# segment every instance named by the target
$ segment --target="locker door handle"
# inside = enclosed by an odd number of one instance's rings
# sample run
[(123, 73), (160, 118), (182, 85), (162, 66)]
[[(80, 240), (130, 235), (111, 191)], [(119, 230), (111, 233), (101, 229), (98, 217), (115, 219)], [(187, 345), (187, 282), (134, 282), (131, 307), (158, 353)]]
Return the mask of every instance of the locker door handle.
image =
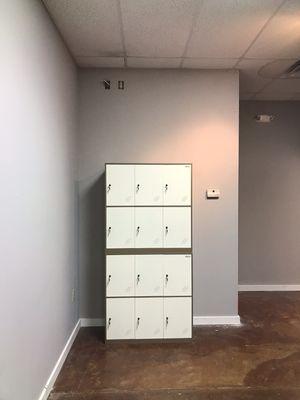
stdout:
[(169, 320), (168, 316), (167, 318), (166, 316), (166, 326), (168, 326)]
[(110, 283), (111, 279), (111, 275), (108, 276), (107, 285)]
[(110, 235), (111, 231), (111, 227), (112, 226), (108, 227), (108, 235)]
[(136, 229), (136, 235), (138, 235), (140, 231), (140, 227), (139, 225)]
[(166, 283), (168, 283), (169, 277), (167, 273), (165, 277)]
[(111, 323), (111, 318), (109, 318), (108, 321), (108, 329), (110, 327)]
[(140, 281), (140, 274), (138, 274), (137, 277), (137, 285)]
[(136, 192), (138, 192), (140, 188), (140, 184), (137, 184), (136, 188)]
[(168, 184), (165, 184), (165, 191), (169, 190), (168, 189)]
[(167, 235), (169, 231), (169, 229), (167, 225), (165, 228), (165, 234)]
[(107, 192), (109, 192), (111, 189), (111, 184), (109, 184), (107, 188)]
[(140, 317), (138, 317), (137, 320), (137, 329), (140, 323)]

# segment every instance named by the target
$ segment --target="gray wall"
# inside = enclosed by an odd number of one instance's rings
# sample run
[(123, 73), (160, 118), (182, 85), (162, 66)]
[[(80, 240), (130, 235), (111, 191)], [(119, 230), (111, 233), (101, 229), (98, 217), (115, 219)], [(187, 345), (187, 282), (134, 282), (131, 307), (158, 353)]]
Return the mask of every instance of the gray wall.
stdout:
[(77, 304), (71, 302), (71, 290), (76, 284), (76, 243), (75, 239), (76, 211), (75, 177), (77, 96), (77, 71), (40, 0), (10, 0), (0, 2), (1, 91), (0, 96), (1, 123), (0, 170), (1, 205), (0, 210), (0, 311), (1, 318), (0, 341), (0, 400), (34, 400), (38, 398), (78, 318)]
[[(238, 207), (238, 76), (237, 72), (210, 71), (138, 70), (80, 70), (80, 144), (79, 165), (80, 207), (80, 316), (88, 318), (104, 317), (104, 291), (103, 287), (104, 265), (104, 162), (193, 162), (193, 206), (194, 286), (194, 315), (237, 315)], [(221, 189), (221, 199), (217, 201), (205, 201), (205, 191), (209, 186)], [(119, 92), (116, 88), (116, 79), (126, 79), (126, 90)], [(113, 88), (106, 92), (100, 82), (104, 79), (111, 79)]]
[[(241, 102), (240, 111), (240, 153), (239, 202), (239, 283), (244, 284), (300, 284), (300, 270), (299, 266), (300, 254), (300, 138), (300, 102), (286, 102), (247, 101)], [(275, 114), (275, 120), (269, 124), (258, 124), (253, 119), (255, 115), (264, 113)]]

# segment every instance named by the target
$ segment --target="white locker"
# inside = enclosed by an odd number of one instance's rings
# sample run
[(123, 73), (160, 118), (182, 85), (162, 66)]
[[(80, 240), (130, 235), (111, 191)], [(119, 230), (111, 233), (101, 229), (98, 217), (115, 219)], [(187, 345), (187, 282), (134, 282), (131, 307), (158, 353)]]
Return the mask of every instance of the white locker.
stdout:
[(106, 210), (106, 248), (134, 248), (134, 207), (108, 207)]
[(162, 207), (135, 207), (135, 248), (159, 248), (163, 247), (163, 232), (162, 228), (163, 224), (163, 216)]
[(171, 298), (164, 297), (164, 338), (191, 338), (192, 334), (192, 317), (191, 312), (192, 306), (191, 301), (191, 297), (169, 297)]
[(191, 205), (191, 164), (185, 165), (163, 165), (163, 181), (164, 205)]
[(163, 273), (164, 255), (135, 255), (135, 296), (163, 296)]
[(152, 298), (135, 298), (136, 320), (135, 337), (138, 339), (152, 339), (163, 338), (163, 298), (156, 297)]
[(106, 202), (107, 206), (115, 206), (130, 205), (134, 205), (134, 165), (115, 165), (111, 164), (106, 166)]
[(106, 337), (108, 340), (121, 339), (133, 339), (135, 336), (134, 330), (135, 314), (134, 298), (107, 298), (106, 301)]
[(191, 207), (165, 207), (163, 211), (164, 229), (164, 248), (191, 248)]
[(164, 296), (191, 296), (192, 292), (191, 281), (191, 276), (192, 260), (191, 255), (178, 254), (178, 255), (164, 255), (164, 271), (163, 275), (164, 283)]
[(133, 339), (188, 338), (192, 336), (192, 257), (190, 253), (191, 245), (191, 164), (106, 164), (106, 336), (108, 340)]
[(163, 192), (162, 188), (163, 180), (162, 165), (135, 165), (135, 205), (163, 205)]
[(134, 282), (135, 276), (135, 255), (108, 255), (106, 258), (106, 296), (111, 297), (127, 297), (134, 296), (135, 292), (135, 286)]

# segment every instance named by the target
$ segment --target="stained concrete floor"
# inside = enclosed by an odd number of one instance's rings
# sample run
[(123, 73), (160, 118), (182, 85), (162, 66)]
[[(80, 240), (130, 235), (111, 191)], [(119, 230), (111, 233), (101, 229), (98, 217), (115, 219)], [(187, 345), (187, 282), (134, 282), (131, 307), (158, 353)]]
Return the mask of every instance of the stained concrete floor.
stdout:
[(77, 337), (49, 398), (51, 400), (255, 400), (300, 400), (300, 292), (246, 292), (239, 295), (239, 313), (241, 317), (242, 325), (238, 327), (221, 326), (193, 328), (193, 341), (157, 344), (157, 343), (116, 343), (102, 344), (103, 330), (99, 328), (82, 328)]

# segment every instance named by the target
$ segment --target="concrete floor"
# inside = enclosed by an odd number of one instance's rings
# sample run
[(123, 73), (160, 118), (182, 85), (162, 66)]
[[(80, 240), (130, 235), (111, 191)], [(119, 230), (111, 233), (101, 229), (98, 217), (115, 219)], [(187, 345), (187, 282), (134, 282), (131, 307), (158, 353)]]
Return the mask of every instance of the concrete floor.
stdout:
[(104, 345), (102, 341), (103, 330), (99, 328), (85, 328), (81, 329), (55, 385), (49, 399), (54, 400), (210, 400), (296, 400), (300, 399), (300, 292), (248, 292), (239, 295), (239, 311), (242, 322), (241, 327), (195, 327), (193, 341), (160, 344), (154, 343), (112, 343)]

